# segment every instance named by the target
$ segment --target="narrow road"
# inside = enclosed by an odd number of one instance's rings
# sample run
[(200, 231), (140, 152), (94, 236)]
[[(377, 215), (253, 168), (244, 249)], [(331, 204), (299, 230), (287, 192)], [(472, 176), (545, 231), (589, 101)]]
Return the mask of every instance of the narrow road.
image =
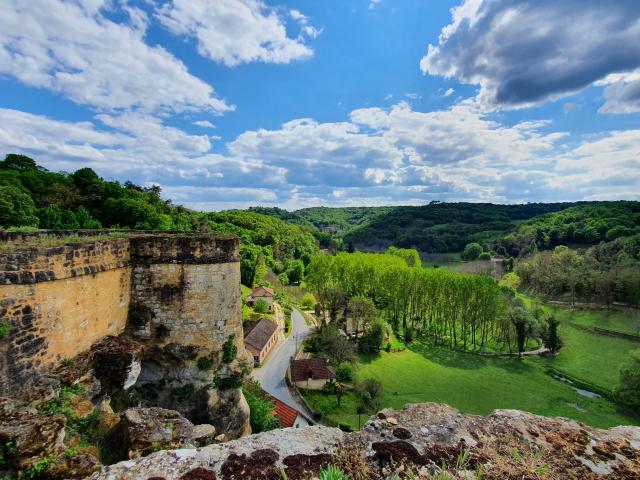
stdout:
[(286, 371), (291, 357), (295, 354), (297, 346), (299, 346), (310, 333), (311, 329), (306, 325), (305, 320), (301, 313), (294, 308), (292, 311), (292, 330), (291, 335), (272, 352), (263, 366), (252, 371), (251, 377), (260, 382), (263, 389), (279, 400), (300, 411), (305, 412), (304, 407), (300, 406), (291, 396), (285, 382)]

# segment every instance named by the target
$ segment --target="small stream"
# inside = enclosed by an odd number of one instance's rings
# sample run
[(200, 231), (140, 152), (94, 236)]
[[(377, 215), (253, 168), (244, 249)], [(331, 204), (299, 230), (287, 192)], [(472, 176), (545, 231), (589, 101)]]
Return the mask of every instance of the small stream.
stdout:
[(601, 398), (601, 395), (597, 393), (584, 389), (579, 388), (575, 386), (573, 381), (563, 376), (562, 375), (552, 375), (555, 379), (563, 382), (569, 384), (572, 388), (576, 390), (579, 395), (590, 398)]

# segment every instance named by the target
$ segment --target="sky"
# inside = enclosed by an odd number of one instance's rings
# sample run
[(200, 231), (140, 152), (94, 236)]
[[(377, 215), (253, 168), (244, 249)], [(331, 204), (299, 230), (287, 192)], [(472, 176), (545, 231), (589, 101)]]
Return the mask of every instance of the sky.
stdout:
[(433, 200), (509, 203), (591, 200), (640, 199), (640, 1), (628, 0), (226, 0), (3, 0), (0, 12), (0, 154), (25, 153), (50, 170), (71, 172), (88, 165), (104, 178), (162, 187), (163, 197), (197, 210), (218, 210), (263, 205), (294, 209), (315, 206), (421, 205)]

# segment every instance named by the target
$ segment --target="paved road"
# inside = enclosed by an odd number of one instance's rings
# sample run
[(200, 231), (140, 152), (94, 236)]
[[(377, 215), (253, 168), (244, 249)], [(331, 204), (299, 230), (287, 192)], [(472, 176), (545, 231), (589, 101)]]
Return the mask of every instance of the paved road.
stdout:
[(253, 370), (251, 376), (261, 383), (263, 389), (281, 401), (300, 411), (306, 411), (291, 396), (285, 382), (286, 371), (291, 357), (295, 354), (296, 349), (309, 334), (311, 330), (306, 324), (303, 316), (298, 310), (292, 309), (292, 330), (291, 335), (272, 352), (265, 364), (261, 367)]

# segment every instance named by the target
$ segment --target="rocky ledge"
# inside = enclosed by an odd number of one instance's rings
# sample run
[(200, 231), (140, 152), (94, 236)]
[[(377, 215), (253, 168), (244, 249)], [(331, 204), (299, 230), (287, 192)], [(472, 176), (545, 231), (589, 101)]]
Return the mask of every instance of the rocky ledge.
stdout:
[(352, 479), (420, 478), (481, 479), (640, 479), (640, 427), (618, 427), (605, 430), (595, 429), (568, 419), (543, 417), (515, 410), (496, 410), (487, 417), (465, 414), (443, 404), (413, 404), (399, 411), (384, 409), (369, 420), (361, 432), (347, 434), (337, 429), (319, 426), (280, 430), (254, 435), (227, 443), (212, 445), (197, 449), (167, 450), (107, 467), (91, 476), (91, 480), (134, 480), (292, 479), (317, 477), (320, 468), (333, 463)]

